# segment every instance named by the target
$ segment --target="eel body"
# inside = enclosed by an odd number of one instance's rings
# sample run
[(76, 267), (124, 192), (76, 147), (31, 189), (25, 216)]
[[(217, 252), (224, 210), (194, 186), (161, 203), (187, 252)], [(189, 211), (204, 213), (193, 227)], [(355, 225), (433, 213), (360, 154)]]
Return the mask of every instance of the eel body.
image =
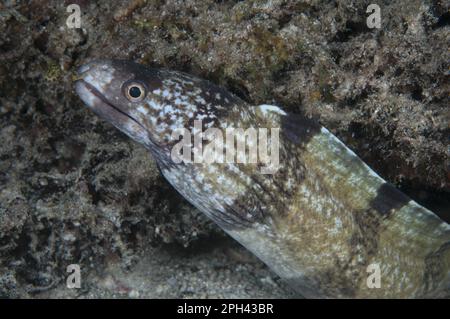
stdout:
[[(74, 89), (89, 108), (150, 151), (167, 181), (191, 203), (219, 225), (230, 235), (255, 254), (302, 296), (316, 298), (416, 298), (448, 297), (450, 293), (450, 227), (433, 213), (416, 203), (381, 178), (329, 131), (306, 117), (287, 113), (278, 107), (267, 105), (252, 106), (224, 89), (209, 82), (181, 72), (149, 68), (132, 62), (119, 60), (97, 60), (82, 66)], [(268, 128), (267, 149), (277, 141), (278, 165), (271, 173), (264, 172), (264, 165), (259, 162), (219, 161), (210, 163), (174, 160), (173, 149), (181, 143), (172, 133), (182, 128), (199, 135), (199, 120), (201, 132), (215, 127), (225, 136), (227, 128)], [(221, 152), (233, 146), (235, 142), (212, 148), (212, 152)], [(369, 284), (377, 270), (379, 283)], [(189, 152), (199, 151), (193, 143), (183, 144), (192, 147)], [(270, 132), (279, 132), (278, 137)]]

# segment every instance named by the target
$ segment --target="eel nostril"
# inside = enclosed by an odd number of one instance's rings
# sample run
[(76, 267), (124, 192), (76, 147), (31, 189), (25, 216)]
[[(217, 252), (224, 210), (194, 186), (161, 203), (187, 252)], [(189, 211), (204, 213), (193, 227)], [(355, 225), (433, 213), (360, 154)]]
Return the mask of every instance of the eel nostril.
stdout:
[(81, 66), (77, 69), (78, 76), (79, 75), (80, 75), (88, 71), (91, 67), (91, 65), (89, 64), (85, 64)]

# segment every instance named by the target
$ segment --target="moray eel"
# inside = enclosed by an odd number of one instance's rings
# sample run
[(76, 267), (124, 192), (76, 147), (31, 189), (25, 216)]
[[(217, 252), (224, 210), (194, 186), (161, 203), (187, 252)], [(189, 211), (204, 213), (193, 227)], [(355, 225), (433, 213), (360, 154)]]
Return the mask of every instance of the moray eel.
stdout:
[[(277, 106), (266, 105), (252, 106), (223, 88), (209, 82), (181, 72), (149, 68), (129, 61), (115, 60), (98, 60), (79, 67), (75, 89), (86, 105), (100, 116), (150, 151), (167, 181), (186, 199), (257, 256), (302, 296), (312, 298), (419, 298), (448, 297), (450, 290), (450, 227), (430, 211), (416, 203), (380, 177), (329, 131), (306, 117), (287, 113)], [(227, 128), (279, 128), (279, 165), (272, 174), (262, 173), (261, 163), (218, 162), (214, 163), (179, 162), (174, 160), (171, 151), (179, 141), (173, 138), (174, 129), (185, 128), (195, 133), (195, 120), (202, 120), (202, 129), (214, 127), (223, 131)], [(378, 270), (378, 283), (369, 284)], [(223, 148), (231, 147), (235, 144), (224, 144)], [(274, 135), (268, 142), (276, 141)]]

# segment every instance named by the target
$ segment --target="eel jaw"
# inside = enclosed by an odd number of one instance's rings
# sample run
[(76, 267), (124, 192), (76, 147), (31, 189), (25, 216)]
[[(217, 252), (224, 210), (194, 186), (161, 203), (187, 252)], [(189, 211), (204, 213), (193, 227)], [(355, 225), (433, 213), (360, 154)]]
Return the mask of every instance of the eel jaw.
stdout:
[(86, 105), (96, 113), (103, 118), (117, 117), (118, 121), (125, 120), (130, 120), (141, 126), (141, 124), (135, 119), (133, 117), (111, 103), (93, 86), (87, 82), (82, 79), (80, 79), (75, 82), (75, 89), (77, 93)]
[(92, 85), (81, 78), (75, 81), (75, 90), (84, 103), (99, 116), (103, 119), (109, 122), (133, 139), (145, 145), (149, 144), (151, 139), (147, 128), (129, 114), (121, 109), (121, 108), (108, 101), (100, 91)]

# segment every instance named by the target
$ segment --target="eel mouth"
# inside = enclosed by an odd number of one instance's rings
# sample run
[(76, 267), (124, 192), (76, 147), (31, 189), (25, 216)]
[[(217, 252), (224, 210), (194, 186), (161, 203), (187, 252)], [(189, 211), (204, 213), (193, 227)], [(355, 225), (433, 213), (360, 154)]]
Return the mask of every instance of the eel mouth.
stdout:
[(148, 131), (145, 127), (133, 117), (129, 114), (124, 111), (119, 107), (115, 105), (108, 101), (102, 93), (89, 83), (80, 78), (75, 81), (75, 89), (77, 93), (86, 105), (90, 108), (101, 117), (105, 119), (113, 124), (125, 129), (125, 123), (131, 121), (136, 124), (140, 126), (143, 130)]

